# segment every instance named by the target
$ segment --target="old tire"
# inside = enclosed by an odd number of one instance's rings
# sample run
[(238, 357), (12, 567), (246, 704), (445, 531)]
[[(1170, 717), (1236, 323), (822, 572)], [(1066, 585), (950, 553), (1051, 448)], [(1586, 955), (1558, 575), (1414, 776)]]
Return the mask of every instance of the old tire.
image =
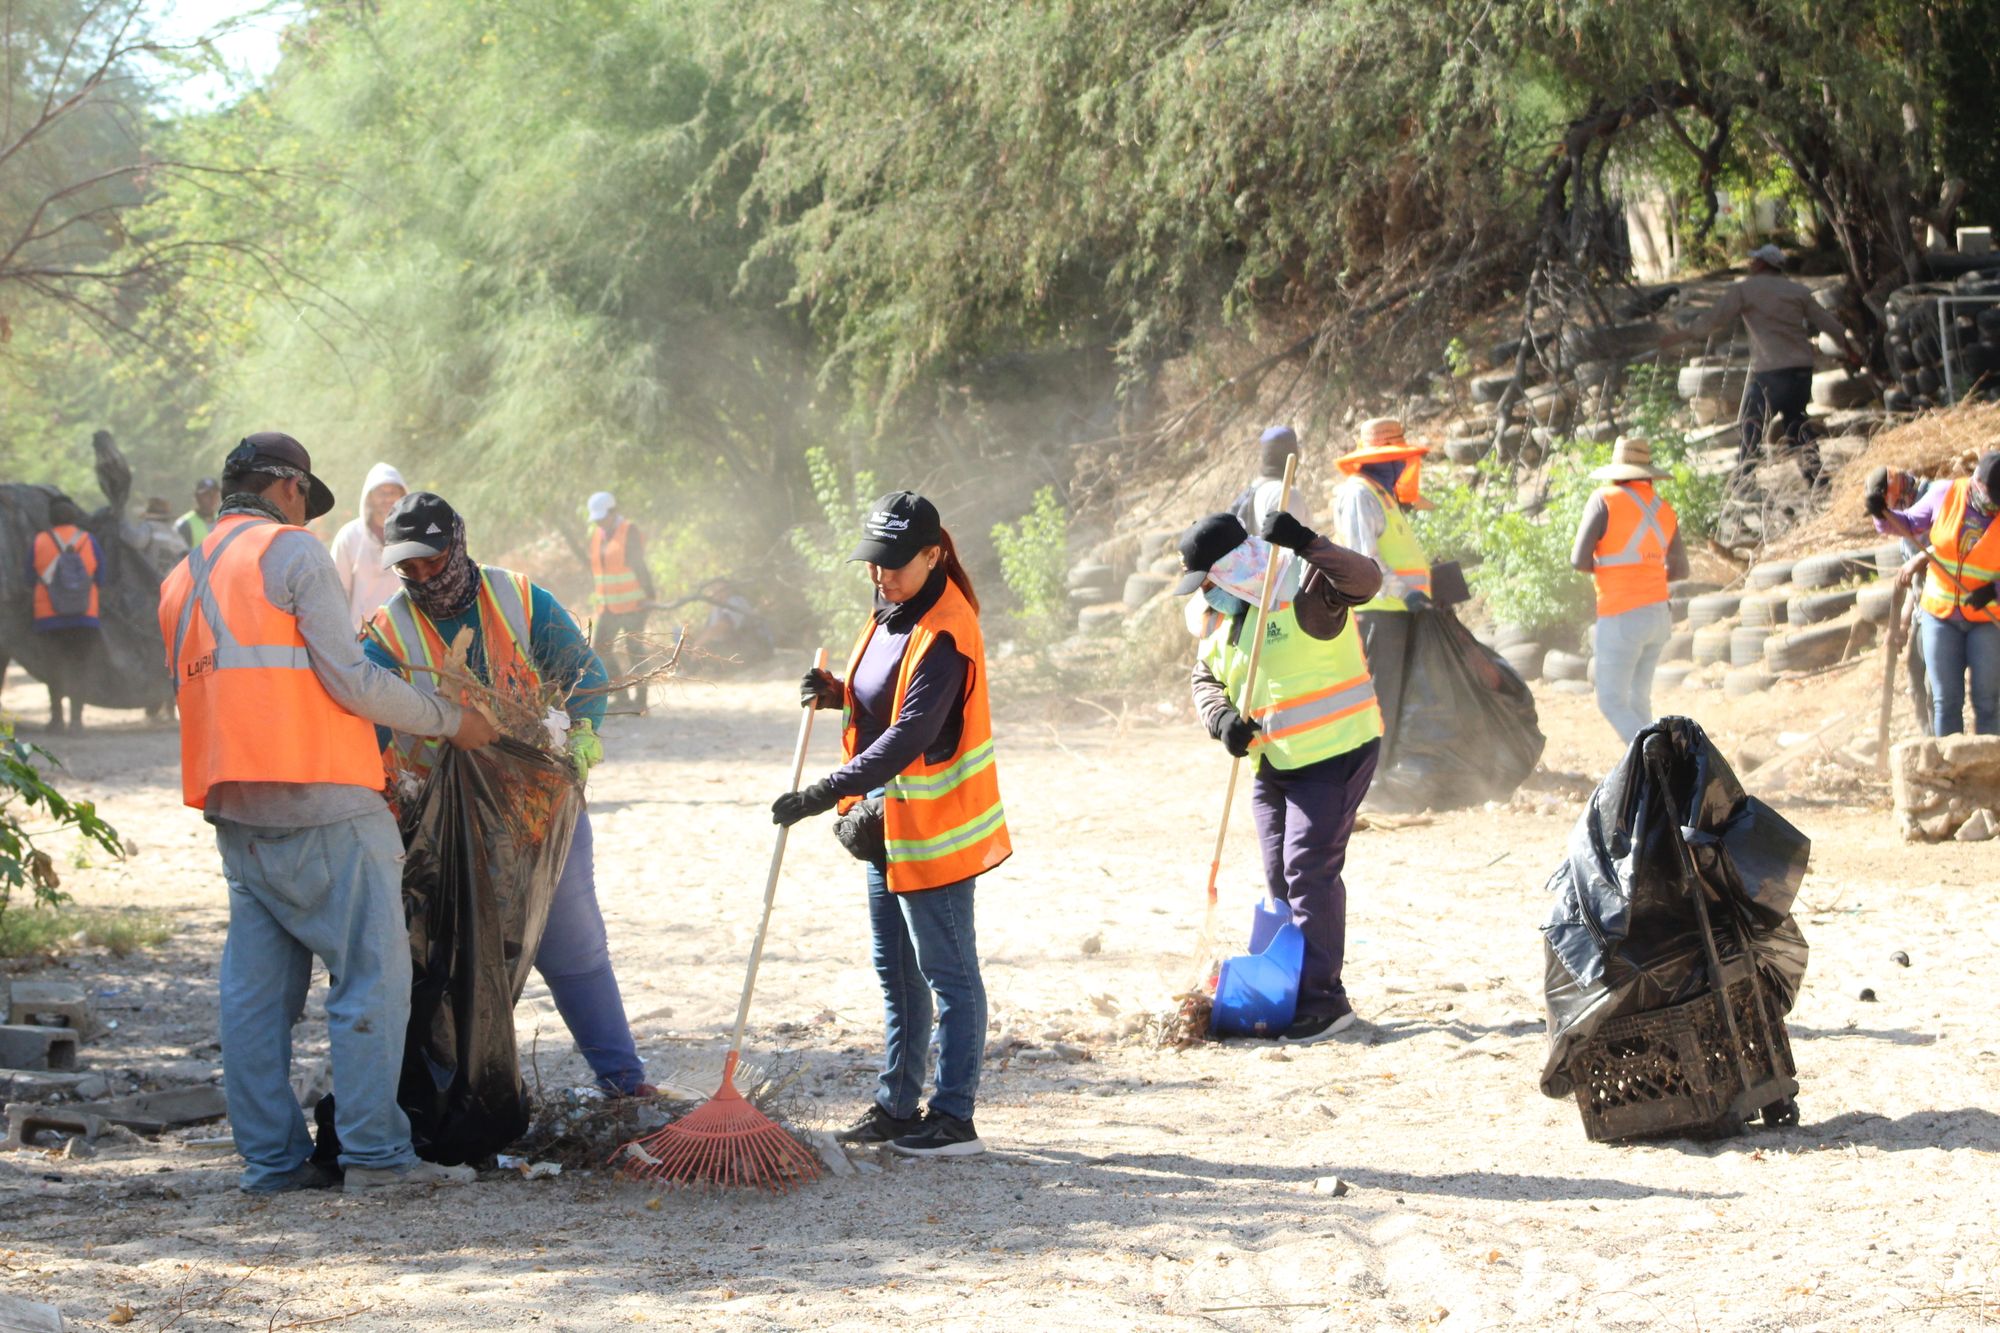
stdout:
[(1691, 663), (1684, 662), (1668, 663), (1664, 662), (1657, 668), (1654, 678), (1654, 691), (1677, 688), (1683, 686), (1694, 669)]
[(1793, 572), (1793, 562), (1783, 561), (1769, 561), (1754, 566), (1748, 571), (1747, 582), (1749, 587), (1758, 590), (1766, 590), (1778, 587), (1791, 580)]
[(1676, 663), (1692, 663), (1694, 635), (1690, 632), (1682, 631), (1671, 634), (1662, 649), (1660, 660), (1661, 664)]
[(1801, 590), (1816, 590), (1836, 587), (1857, 577), (1858, 572), (1849, 557), (1844, 552), (1805, 557), (1796, 561), (1792, 569), (1791, 582)]
[(1067, 578), (1067, 585), (1070, 590), (1091, 589), (1111, 589), (1114, 585), (1115, 572), (1109, 564), (1098, 562), (1082, 562), (1072, 567)]
[(1875, 548), (1874, 555), (1875, 566), (1878, 576), (1885, 579), (1892, 578), (1898, 573), (1906, 558), (1900, 543), (1890, 542)]
[(1587, 681), (1589, 666), (1588, 659), (1578, 654), (1552, 649), (1547, 652), (1542, 664), (1542, 671), (1545, 678), (1554, 681)]
[(1871, 381), (1865, 377), (1853, 376), (1843, 369), (1818, 373), (1813, 377), (1812, 398), (1814, 402), (1831, 409), (1856, 408), (1871, 405), (1877, 400), (1877, 392)]
[(1761, 664), (1734, 667), (1725, 674), (1723, 680), (1723, 691), (1727, 697), (1739, 698), (1767, 691), (1774, 683), (1774, 679)]
[(1541, 678), (1544, 658), (1546, 651), (1539, 643), (1523, 642), (1495, 650), (1524, 681), (1533, 681)]
[(1746, 667), (1763, 662), (1765, 641), (1771, 636), (1766, 626), (1740, 625), (1731, 630), (1728, 643), (1728, 660), (1733, 667)]
[(1740, 595), (1732, 593), (1710, 593), (1691, 598), (1689, 603), (1688, 622), (1690, 629), (1697, 630), (1715, 624), (1736, 614), (1742, 600)]
[(1446, 440), (1444, 448), (1448, 459), (1454, 463), (1464, 465), (1478, 464), (1491, 450), (1493, 443), (1490, 435), (1476, 438), (1455, 438)]
[(1144, 605), (1155, 596), (1165, 591), (1173, 581), (1164, 576), (1148, 572), (1142, 572), (1129, 575), (1124, 583), (1122, 601), (1126, 607), (1136, 609)]
[(1518, 625), (1504, 624), (1495, 625), (1488, 643), (1497, 650), (1503, 651), (1510, 647), (1535, 643), (1535, 631)]
[(1852, 589), (1797, 594), (1786, 603), (1789, 623), (1794, 626), (1816, 625), (1836, 618), (1855, 606), (1858, 594)]
[(1774, 673), (1809, 671), (1833, 665), (1840, 661), (1852, 636), (1852, 624), (1831, 623), (1775, 634), (1766, 641), (1764, 655), (1766, 668)]
[(1863, 620), (1876, 625), (1886, 624), (1890, 618), (1894, 601), (1895, 586), (1892, 581), (1884, 580), (1860, 589), (1856, 597), (1856, 609)]
[(1787, 599), (1778, 594), (1760, 593), (1744, 596), (1740, 610), (1740, 620), (1743, 625), (1769, 629), (1787, 624)]
[(1714, 665), (1728, 660), (1732, 629), (1728, 626), (1717, 624), (1701, 628), (1693, 632), (1691, 653), (1693, 662), (1699, 666)]

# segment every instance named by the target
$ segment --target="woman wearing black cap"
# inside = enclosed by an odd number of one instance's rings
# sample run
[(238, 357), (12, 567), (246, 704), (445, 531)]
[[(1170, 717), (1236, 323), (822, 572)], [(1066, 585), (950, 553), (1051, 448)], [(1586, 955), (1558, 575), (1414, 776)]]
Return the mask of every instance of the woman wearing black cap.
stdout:
[[(806, 674), (801, 700), (812, 707), (846, 709), (842, 768), (799, 792), (782, 795), (773, 805), (773, 821), (785, 826), (839, 806), (842, 843), (866, 861), (874, 962), (885, 996), (885, 1056), (874, 1102), (841, 1136), (852, 1143), (884, 1143), (905, 1156), (960, 1156), (984, 1152), (973, 1121), (987, 1019), (974, 933), (973, 894), (976, 877), (1002, 863), (1011, 851), (995, 774), (985, 662), (976, 595), (934, 505), (912, 492), (896, 492), (875, 503), (851, 560), (867, 562), (876, 591), (874, 610), (855, 643), (844, 682), (819, 669)], [(927, 1116), (919, 1116), (936, 993), (939, 1060)]]

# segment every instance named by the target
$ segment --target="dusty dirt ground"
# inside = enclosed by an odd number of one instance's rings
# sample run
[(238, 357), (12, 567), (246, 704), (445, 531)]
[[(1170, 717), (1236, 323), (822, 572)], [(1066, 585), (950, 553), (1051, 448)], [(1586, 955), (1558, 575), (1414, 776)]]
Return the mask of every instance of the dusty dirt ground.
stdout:
[[(2000, 1321), (1999, 1019), (1992, 1002), (2000, 860), (1989, 845), (1913, 849), (1896, 842), (1883, 788), (1837, 764), (1806, 770), (1776, 802), (1816, 840), (1799, 914), (1814, 954), (1791, 1024), (1804, 1122), (1715, 1144), (1590, 1145), (1573, 1104), (1540, 1096), (1543, 885), (1579, 806), (1549, 792), (1356, 838), (1350, 862), (1349, 988), (1365, 1021), (1335, 1042), (1289, 1051), (1241, 1043), (1174, 1052), (1127, 1034), (1184, 983), (1226, 760), (1172, 704), (1131, 708), (1123, 722), (1057, 721), (1047, 704), (1002, 708), (1001, 775), (1018, 854), (978, 890), (993, 1035), (977, 1119), (991, 1153), (826, 1179), (789, 1198), (665, 1196), (600, 1172), (533, 1181), (495, 1172), (474, 1185), (399, 1200), (242, 1196), (214, 1124), (72, 1162), (31, 1151), (0, 1156), (0, 1291), (57, 1304), (75, 1326), (157, 1329), (854, 1328), (1022, 1329), (1969, 1328)], [(763, 681), (679, 686), (651, 718), (614, 720), (592, 792), (600, 889), (630, 1015), (654, 1070), (711, 1085), (734, 1007), (796, 717), (789, 675)], [(178, 932), (163, 949), (122, 961), (85, 953), (59, 972), (91, 982), (120, 1028), (83, 1055), (116, 1083), (201, 1081), (219, 1074), (213, 999), (225, 901), (205, 825), (178, 805), (175, 737), (133, 715), (94, 713), (92, 733), (56, 743), (71, 777), (139, 847), (135, 859), (70, 874), (80, 902), (169, 912)], [(794, 834), (753, 1022), (752, 1058), (785, 1051), (805, 1061), (799, 1118), (832, 1127), (866, 1104), (880, 1032), (859, 874), (820, 821)], [(1868, 671), (1854, 669), (1742, 701), (1675, 689), (1655, 702), (1704, 720), (1729, 753), (1756, 759), (1832, 719), (1836, 738), (1873, 708)], [(1587, 697), (1545, 693), (1549, 769), (1596, 778), (1619, 754)], [(582, 1079), (583, 1068), (538, 981), (517, 1010), (545, 1086)], [(1224, 926), (1242, 930), (1258, 887), (1248, 813), (1240, 801), (1225, 870)], [(34, 728), (44, 696), (16, 674), (3, 703)], [(820, 728), (813, 765), (831, 766), (836, 736)], [(303, 1053), (324, 1049), (315, 1017), (300, 1028)]]

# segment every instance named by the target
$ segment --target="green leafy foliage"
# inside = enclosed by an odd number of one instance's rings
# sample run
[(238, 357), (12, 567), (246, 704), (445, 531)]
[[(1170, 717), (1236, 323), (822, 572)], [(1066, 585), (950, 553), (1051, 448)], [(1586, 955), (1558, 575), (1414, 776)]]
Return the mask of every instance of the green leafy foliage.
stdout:
[[(37, 840), (63, 830), (72, 830), (80, 837), (79, 850), (93, 845), (114, 857), (123, 857), (123, 845), (117, 831), (99, 817), (93, 802), (68, 800), (46, 779), (39, 765), (60, 766), (48, 751), (15, 737), (11, 725), (0, 724), (0, 918), (6, 916), (14, 891), (26, 885), (32, 892), (34, 905), (51, 909), (67, 901), (53, 858)], [(27, 820), (45, 821), (32, 829)]]
[(1072, 624), (1067, 583), (1068, 557), (1068, 516), (1053, 487), (1045, 486), (1036, 492), (1032, 508), (1012, 524), (996, 524), (991, 533), (1000, 564), (1003, 580), (1014, 599), (1013, 620), (1029, 643), (1041, 646), (1063, 636)]
[(865, 470), (849, 475), (836, 465), (824, 447), (808, 447), (805, 458), (819, 521), (795, 526), (788, 533), (791, 545), (809, 574), (801, 589), (823, 639), (852, 625), (870, 604), (870, 585), (863, 565), (847, 559), (862, 531), (868, 506), (876, 496), (874, 475)]

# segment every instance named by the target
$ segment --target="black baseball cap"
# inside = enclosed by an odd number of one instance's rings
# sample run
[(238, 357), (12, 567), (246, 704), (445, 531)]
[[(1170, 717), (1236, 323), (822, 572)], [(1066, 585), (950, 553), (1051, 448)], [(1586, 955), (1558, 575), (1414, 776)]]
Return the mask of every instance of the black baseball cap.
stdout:
[(1240, 520), (1233, 513), (1221, 512), (1200, 519), (1182, 533), (1178, 545), (1185, 573), (1173, 589), (1174, 595), (1185, 595), (1199, 589), (1213, 566), (1247, 539), (1247, 533)]
[(914, 492), (898, 491), (882, 497), (872, 505), (863, 525), (865, 535), (849, 557), (849, 562), (864, 561), (884, 568), (899, 569), (908, 564), (922, 549), (941, 543), (943, 531), (940, 515), (932, 503)]
[(253, 473), (278, 471), (301, 476), (309, 482), (307, 520), (315, 519), (331, 511), (335, 503), (334, 492), (312, 473), (310, 455), (295, 438), (281, 432), (267, 431), (245, 436), (224, 460), (223, 481)]
[(389, 569), (406, 560), (435, 557), (449, 551), (459, 518), (454, 509), (438, 495), (425, 491), (413, 491), (396, 503), (384, 520), (381, 568)]

